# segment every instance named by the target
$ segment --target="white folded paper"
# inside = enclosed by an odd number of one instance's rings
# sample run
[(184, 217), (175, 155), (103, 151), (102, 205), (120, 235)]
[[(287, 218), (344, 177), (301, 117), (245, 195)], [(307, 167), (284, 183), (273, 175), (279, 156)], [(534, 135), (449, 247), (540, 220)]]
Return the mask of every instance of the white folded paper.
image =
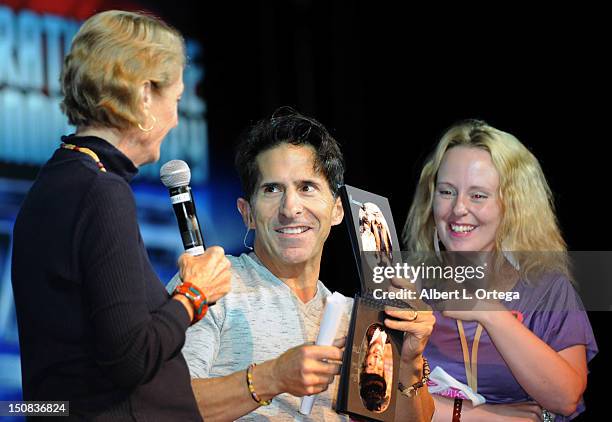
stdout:
[[(327, 298), (323, 316), (318, 335), (316, 345), (327, 346), (332, 345), (335, 338), (346, 307), (346, 297), (336, 291), (332, 295)], [(317, 395), (303, 397), (300, 408), (300, 413), (306, 415), (310, 414)]]
[(474, 392), (468, 385), (461, 383), (441, 368), (442, 367), (436, 366), (429, 376), (428, 389), (431, 394), (437, 394), (451, 398), (459, 397), (470, 400), (473, 406), (475, 407), (485, 403), (486, 401), (485, 397), (480, 394)]

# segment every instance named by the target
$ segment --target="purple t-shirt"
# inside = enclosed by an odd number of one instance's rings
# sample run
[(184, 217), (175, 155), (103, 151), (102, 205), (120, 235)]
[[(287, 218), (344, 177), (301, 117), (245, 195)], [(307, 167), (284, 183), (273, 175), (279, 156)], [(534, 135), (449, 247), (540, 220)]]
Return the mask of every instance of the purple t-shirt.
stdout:
[[(590, 323), (581, 301), (568, 279), (561, 275), (549, 275), (534, 283), (530, 284), (520, 279), (512, 290), (520, 293), (520, 299), (509, 302), (501, 302), (521, 320), (523, 324), (553, 349), (559, 351), (574, 345), (585, 344), (588, 363), (598, 351)], [(477, 363), (477, 392), (485, 397), (487, 402), (492, 404), (522, 402), (532, 400), (518, 383), (507, 366), (484, 329), (479, 341)], [(467, 385), (464, 362), (456, 320), (442, 316), (439, 312), (435, 312), (436, 324), (425, 352), (432, 370), (438, 365), (456, 379)], [(463, 321), (468, 346), (471, 353), (477, 323)], [(585, 409), (582, 403), (573, 417)], [(557, 421), (566, 419), (557, 417)]]

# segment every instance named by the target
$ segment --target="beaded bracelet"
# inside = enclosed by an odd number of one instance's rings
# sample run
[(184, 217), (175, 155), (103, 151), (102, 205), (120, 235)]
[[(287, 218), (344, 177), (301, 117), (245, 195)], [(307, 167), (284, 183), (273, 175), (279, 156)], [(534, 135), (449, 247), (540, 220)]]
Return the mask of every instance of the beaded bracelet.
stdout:
[(208, 302), (205, 294), (197, 287), (191, 283), (187, 282), (184, 282), (176, 286), (173, 294), (180, 294), (186, 297), (191, 303), (194, 309), (194, 316), (192, 321), (192, 325), (193, 324), (203, 319), (207, 312), (208, 308)]
[(460, 422), (461, 418), (462, 405), (463, 401), (463, 400), (459, 398), (455, 398), (454, 401), (452, 418), (452, 422)]
[(246, 374), (246, 379), (248, 388), (252, 398), (257, 403), (262, 406), (267, 406), (271, 404), (272, 400), (261, 400), (257, 395), (253, 383), (253, 369), (256, 365), (255, 363), (251, 363), (247, 369)]
[(429, 379), (430, 372), (430, 368), (427, 359), (423, 356), (423, 371), (421, 380), (415, 383), (408, 387), (405, 387), (400, 381), (398, 387), (402, 394), (408, 397), (413, 397), (418, 393), (418, 389), (423, 387)]

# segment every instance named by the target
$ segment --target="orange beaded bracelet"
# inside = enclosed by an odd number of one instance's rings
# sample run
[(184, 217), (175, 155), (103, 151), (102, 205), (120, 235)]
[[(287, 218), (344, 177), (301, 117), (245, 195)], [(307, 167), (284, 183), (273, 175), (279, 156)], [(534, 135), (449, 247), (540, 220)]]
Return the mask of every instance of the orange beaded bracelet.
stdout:
[(194, 308), (194, 316), (192, 324), (197, 322), (201, 320), (206, 315), (208, 308), (208, 303), (207, 299), (205, 295), (199, 288), (188, 282), (185, 282), (176, 286), (173, 294), (180, 294), (186, 297), (192, 304)]

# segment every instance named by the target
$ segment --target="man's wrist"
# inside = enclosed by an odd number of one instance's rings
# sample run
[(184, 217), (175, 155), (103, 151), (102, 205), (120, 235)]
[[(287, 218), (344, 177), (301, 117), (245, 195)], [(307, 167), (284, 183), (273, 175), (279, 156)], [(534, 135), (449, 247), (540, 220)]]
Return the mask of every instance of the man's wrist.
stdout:
[[(429, 380), (430, 370), (428, 363), (426, 358), (421, 357), (422, 365), (420, 372), (418, 376), (411, 375), (410, 370), (408, 373), (404, 372), (400, 377), (400, 381), (398, 387), (402, 394), (408, 397), (415, 397), (422, 388), (426, 388), (427, 382)], [(411, 383), (410, 385), (403, 383), (409, 379)]]
[(258, 397), (264, 401), (270, 400), (277, 395), (283, 392), (279, 384), (279, 380), (275, 377), (274, 370), (274, 360), (270, 360), (257, 365), (253, 369), (253, 378), (256, 388)]
[(423, 363), (424, 363), (422, 354), (412, 356), (414, 357), (408, 362), (403, 359), (402, 366), (402, 380), (405, 385), (411, 385), (417, 382), (421, 379), (423, 370)]

